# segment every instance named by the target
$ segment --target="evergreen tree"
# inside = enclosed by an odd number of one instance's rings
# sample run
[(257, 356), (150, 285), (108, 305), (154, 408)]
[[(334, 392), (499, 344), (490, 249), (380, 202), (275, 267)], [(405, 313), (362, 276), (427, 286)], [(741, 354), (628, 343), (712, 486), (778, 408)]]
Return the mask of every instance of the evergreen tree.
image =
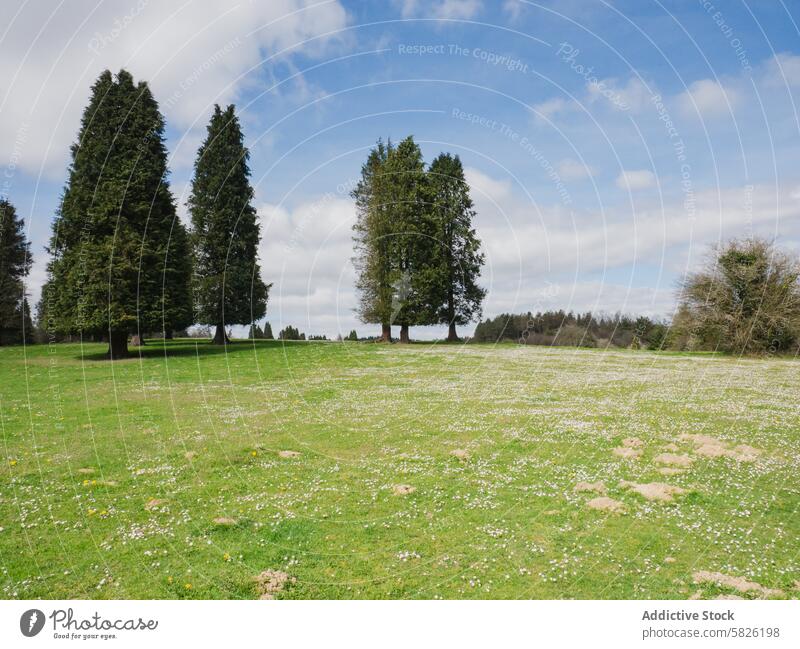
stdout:
[(305, 340), (304, 334), (301, 334), (298, 329), (290, 325), (288, 325), (279, 332), (279, 340)]
[(481, 316), (481, 304), (487, 292), (476, 283), (485, 257), (480, 251), (480, 242), (472, 225), (475, 213), (460, 158), (443, 152), (434, 160), (428, 171), (432, 214), (435, 230), (434, 261), (433, 265), (435, 277), (431, 283), (432, 293), (430, 300), (436, 311), (437, 322), (449, 325), (448, 341), (457, 341), (456, 325), (464, 325)]
[(246, 324), (262, 318), (265, 314), (269, 287), (261, 280), (257, 254), (260, 232), (255, 210), (251, 204), (254, 194), (250, 184), (249, 155), (234, 107), (230, 105), (224, 111), (216, 105), (207, 130), (207, 136), (198, 153), (189, 205), (191, 211), (196, 262), (195, 283), (195, 299), (198, 321), (216, 327), (213, 343), (223, 345), (227, 340), (225, 325)]
[(32, 329), (30, 318), (30, 312), (25, 294), (23, 281), (31, 267), (31, 256), (24, 232), (24, 221), (17, 216), (14, 206), (5, 199), (0, 199), (0, 344), (17, 343), (31, 338)]
[(385, 167), (386, 188), (383, 199), (391, 231), (389, 239), (389, 280), (393, 289), (391, 321), (400, 324), (400, 343), (409, 343), (409, 326), (432, 324), (436, 322), (436, 314), (430, 307), (429, 299), (436, 276), (432, 266), (432, 256), (434, 251), (435, 235), (429, 209), (429, 189), (421, 150), (410, 135), (389, 152)]
[(128, 354), (127, 338), (130, 333), (182, 328), (191, 323), (190, 264), (185, 230), (178, 219), (167, 181), (167, 155), (164, 143), (164, 120), (146, 82), (135, 84), (131, 75), (122, 69), (114, 78), (109, 71), (103, 72), (93, 86), (89, 105), (85, 108), (77, 142), (73, 144), (69, 177), (54, 224), (49, 250), (52, 256), (48, 269), (49, 279), (43, 290), (43, 311), (50, 329), (92, 337), (108, 335), (110, 358), (122, 358)]
[(264, 336), (263, 334), (264, 339), (270, 340), (274, 340), (274, 337), (270, 322), (266, 322), (264, 326)]
[(355, 255), (353, 262), (358, 274), (356, 284), (359, 295), (358, 315), (363, 323), (382, 324), (382, 341), (391, 342), (392, 290), (390, 276), (390, 263), (391, 228), (385, 196), (389, 179), (385, 171), (387, 159), (392, 150), (391, 142), (385, 145), (380, 139), (371, 151), (361, 170), (361, 178), (351, 194), (356, 204), (356, 222), (354, 226)]

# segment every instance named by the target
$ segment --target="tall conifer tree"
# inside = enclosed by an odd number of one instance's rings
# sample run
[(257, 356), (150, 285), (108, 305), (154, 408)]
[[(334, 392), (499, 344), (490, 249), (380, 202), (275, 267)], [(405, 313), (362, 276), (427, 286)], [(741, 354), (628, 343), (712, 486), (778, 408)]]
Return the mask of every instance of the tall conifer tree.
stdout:
[(429, 206), (429, 188), (421, 150), (410, 135), (401, 141), (388, 155), (384, 175), (388, 184), (383, 199), (391, 233), (389, 237), (390, 247), (390, 282), (393, 289), (391, 320), (400, 325), (400, 343), (409, 343), (409, 326), (433, 324), (435, 315), (430, 308), (428, 296), (432, 290), (431, 283), (435, 278), (431, 268), (432, 255), (435, 241)]
[(135, 83), (131, 75), (122, 69), (114, 78), (109, 71), (103, 72), (93, 86), (90, 101), (83, 115), (77, 142), (73, 144), (69, 177), (54, 224), (49, 250), (52, 256), (48, 269), (49, 279), (43, 290), (42, 302), (46, 325), (62, 332), (109, 336), (109, 357), (122, 358), (128, 354), (127, 335), (147, 331), (179, 329), (191, 324), (190, 261), (185, 229), (178, 219), (167, 181), (167, 155), (164, 143), (164, 120), (146, 82)]
[(0, 344), (17, 343), (22, 341), (31, 334), (30, 314), (24, 291), (24, 279), (30, 270), (31, 260), (29, 245), (24, 233), (24, 221), (17, 216), (14, 206), (5, 199), (0, 199)]
[(385, 169), (387, 160), (393, 149), (391, 142), (385, 144), (379, 140), (362, 167), (360, 180), (351, 194), (356, 204), (356, 220), (354, 227), (355, 256), (353, 260), (357, 272), (356, 287), (359, 293), (358, 317), (365, 323), (381, 324), (383, 342), (391, 342), (392, 287), (391, 282), (391, 227), (386, 200), (387, 188), (390, 181)]
[(428, 173), (431, 201), (431, 208), (437, 244), (434, 248), (433, 265), (436, 277), (431, 283), (432, 293), (430, 300), (435, 309), (437, 321), (449, 326), (448, 341), (458, 341), (456, 325), (463, 325), (481, 317), (481, 305), (487, 291), (476, 284), (485, 258), (480, 251), (480, 243), (472, 224), (475, 213), (459, 157), (444, 153), (438, 156), (430, 166)]
[(256, 212), (251, 203), (254, 195), (250, 182), (249, 155), (234, 107), (230, 105), (224, 111), (216, 105), (207, 130), (207, 136), (198, 153), (189, 205), (191, 213), (196, 264), (195, 277), (195, 299), (198, 321), (216, 327), (213, 343), (224, 344), (227, 340), (225, 325), (251, 323), (265, 316), (269, 287), (261, 279), (257, 255), (260, 233)]

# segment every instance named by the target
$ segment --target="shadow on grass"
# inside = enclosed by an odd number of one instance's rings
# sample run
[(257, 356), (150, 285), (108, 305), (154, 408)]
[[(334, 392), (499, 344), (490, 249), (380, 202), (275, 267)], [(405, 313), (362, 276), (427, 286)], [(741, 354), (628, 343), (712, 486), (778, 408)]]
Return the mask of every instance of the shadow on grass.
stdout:
[[(215, 345), (209, 340), (188, 338), (169, 340), (148, 340), (144, 346), (135, 347), (129, 346), (129, 356), (116, 362), (125, 362), (149, 358), (215, 356), (267, 349), (276, 349), (294, 345), (314, 345), (314, 341), (246, 340), (236, 340), (223, 345)], [(75, 359), (93, 361), (109, 361), (106, 348), (96, 353), (86, 353), (77, 355)]]

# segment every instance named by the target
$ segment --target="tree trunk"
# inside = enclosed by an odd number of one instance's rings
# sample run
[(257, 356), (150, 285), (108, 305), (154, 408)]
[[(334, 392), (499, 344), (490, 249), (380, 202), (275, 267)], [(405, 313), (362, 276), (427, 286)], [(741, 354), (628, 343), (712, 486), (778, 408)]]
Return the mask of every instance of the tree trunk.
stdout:
[(456, 330), (456, 326), (455, 322), (451, 320), (449, 326), (449, 330), (447, 338), (447, 342), (458, 342), (459, 340)]
[(136, 334), (131, 337), (131, 341), (130, 342), (131, 346), (137, 347), (145, 345), (143, 336)]
[(226, 345), (229, 341), (226, 334), (224, 325), (220, 324), (216, 326), (215, 334), (213, 340), (213, 344), (218, 345)]
[(448, 310), (447, 312), (449, 324), (449, 330), (447, 340), (449, 342), (457, 342), (458, 340), (455, 322), (455, 302), (452, 284), (452, 277), (451, 279), (451, 283), (448, 290)]
[(403, 324), (400, 329), (400, 343), (407, 344), (410, 342), (409, 335), (409, 325)]
[(127, 332), (123, 331), (111, 331), (109, 338), (108, 358), (112, 360), (117, 360), (126, 358), (129, 356), (128, 349), (128, 344), (127, 340), (128, 336)]
[(381, 338), (382, 342), (391, 343), (391, 324), (382, 324), (382, 333)]

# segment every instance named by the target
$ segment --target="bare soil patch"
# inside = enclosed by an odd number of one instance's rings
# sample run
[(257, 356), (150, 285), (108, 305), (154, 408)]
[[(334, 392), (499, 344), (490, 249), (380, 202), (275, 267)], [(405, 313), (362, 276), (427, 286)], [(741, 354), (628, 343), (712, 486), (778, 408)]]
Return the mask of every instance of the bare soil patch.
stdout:
[(265, 570), (255, 577), (256, 587), (260, 599), (265, 600), (271, 600), (283, 591), (286, 585), (292, 583), (296, 583), (296, 578), (289, 575), (286, 572), (274, 570)]
[(221, 526), (232, 526), (236, 525), (237, 521), (235, 519), (227, 517), (218, 517), (213, 519), (214, 524)]
[(574, 491), (579, 492), (593, 492), (601, 494), (606, 494), (607, 490), (605, 484), (601, 481), (591, 483), (589, 482), (579, 482), (574, 486)]
[(393, 491), (394, 495), (398, 495), (401, 496), (411, 494), (417, 489), (413, 486), (405, 484), (401, 484), (393, 486)]
[(621, 481), (620, 486), (629, 488), (642, 496), (648, 500), (656, 500), (664, 502), (669, 502), (673, 501), (675, 495), (685, 494), (685, 490), (679, 487), (661, 483), (646, 483), (640, 484), (627, 481)]
[(679, 436), (681, 440), (691, 442), (695, 447), (694, 452), (698, 455), (710, 458), (725, 457), (731, 458), (738, 461), (747, 462), (754, 461), (762, 451), (746, 444), (738, 445), (734, 447), (721, 440), (707, 435), (699, 434), (683, 434)]
[(657, 463), (671, 466), (682, 467), (687, 467), (692, 464), (693, 460), (689, 455), (683, 454), (662, 453), (654, 457), (654, 461)]
[(725, 587), (733, 589), (743, 593), (754, 592), (766, 597), (783, 595), (783, 590), (767, 588), (756, 582), (718, 572), (706, 571), (698, 571), (693, 574), (693, 580), (695, 584), (706, 583), (711, 583), (721, 587)]
[(624, 503), (618, 501), (606, 496), (601, 496), (591, 500), (586, 503), (587, 507), (598, 510), (611, 512), (612, 513), (622, 513), (626, 511), (626, 507)]

